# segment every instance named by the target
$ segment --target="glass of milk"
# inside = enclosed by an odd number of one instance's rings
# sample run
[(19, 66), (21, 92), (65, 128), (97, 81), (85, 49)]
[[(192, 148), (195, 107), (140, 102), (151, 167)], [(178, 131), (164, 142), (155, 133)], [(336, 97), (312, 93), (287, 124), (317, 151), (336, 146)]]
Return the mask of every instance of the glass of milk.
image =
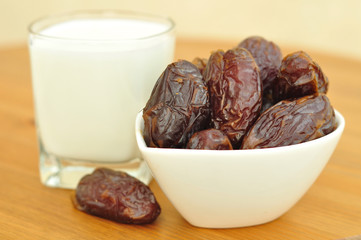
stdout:
[(52, 187), (75, 188), (80, 178), (97, 167), (107, 167), (124, 171), (148, 184), (152, 177), (145, 163), (141, 158), (135, 140), (135, 116), (145, 105), (156, 81), (168, 64), (172, 62), (175, 42), (174, 22), (169, 18), (131, 12), (115, 11), (79, 11), (61, 15), (45, 17), (34, 22), (29, 26), (29, 44), (31, 63), (37, 134), (39, 143), (40, 173), (42, 183)]

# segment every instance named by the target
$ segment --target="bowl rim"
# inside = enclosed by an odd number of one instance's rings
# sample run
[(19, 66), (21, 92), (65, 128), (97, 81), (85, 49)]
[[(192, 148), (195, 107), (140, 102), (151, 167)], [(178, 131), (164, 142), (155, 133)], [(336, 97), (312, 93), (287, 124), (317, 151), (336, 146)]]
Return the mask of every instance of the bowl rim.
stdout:
[(141, 152), (154, 152), (163, 153), (170, 154), (168, 153), (177, 154), (189, 154), (196, 155), (213, 154), (225, 156), (244, 153), (253, 154), (261, 154), (282, 151), (287, 151), (294, 150), (302, 148), (307, 147), (307, 145), (313, 145), (319, 142), (323, 142), (341, 135), (345, 127), (345, 120), (341, 113), (334, 109), (337, 126), (335, 130), (328, 134), (322, 137), (316, 139), (301, 143), (285, 146), (276, 147), (259, 149), (244, 149), (222, 150), (208, 150), (190, 149), (168, 148), (158, 148), (148, 147), (145, 142), (143, 136), (143, 131), (144, 125), (142, 116), (144, 111), (141, 111), (137, 114), (135, 122), (136, 140), (139, 148)]

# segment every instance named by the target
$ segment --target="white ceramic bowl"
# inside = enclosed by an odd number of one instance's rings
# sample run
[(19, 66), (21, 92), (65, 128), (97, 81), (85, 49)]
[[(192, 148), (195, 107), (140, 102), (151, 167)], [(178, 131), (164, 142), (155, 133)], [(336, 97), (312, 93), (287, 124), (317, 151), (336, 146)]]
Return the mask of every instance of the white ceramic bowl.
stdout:
[(143, 157), (149, 166), (154, 177), (163, 191), (175, 207), (186, 220), (193, 225), (200, 227), (213, 228), (226, 228), (250, 226), (269, 222), (279, 217), (291, 208), (304, 194), (310, 187), (319, 175), (328, 161), (334, 150), (344, 129), (345, 123), (344, 119), (340, 113), (335, 111), (338, 125), (337, 129), (331, 133), (321, 138), (304, 143), (295, 145), (275, 148), (250, 150), (200, 150), (178, 149), (152, 148), (146, 147), (142, 134), (144, 123), (140, 112), (136, 120), (136, 134), (137, 142)]

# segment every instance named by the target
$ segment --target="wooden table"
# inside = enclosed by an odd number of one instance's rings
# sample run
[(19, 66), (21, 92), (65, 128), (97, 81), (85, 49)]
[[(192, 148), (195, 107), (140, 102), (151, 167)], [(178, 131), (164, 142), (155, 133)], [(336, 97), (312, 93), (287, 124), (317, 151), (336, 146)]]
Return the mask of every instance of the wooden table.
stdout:
[[(70, 200), (70, 190), (47, 188), (40, 183), (38, 171), (38, 153), (34, 123), (34, 114), (32, 98), (31, 79), (28, 52), (25, 46), (11, 48), (0, 49), (0, 239), (173, 239), (322, 239), (334, 239), (361, 234), (361, 61), (304, 49), (320, 64), (330, 81), (330, 89), (328, 95), (334, 107), (342, 113), (346, 120), (346, 128), (338, 146), (326, 168), (311, 188), (293, 208), (280, 218), (270, 223), (252, 227), (229, 229), (206, 229), (194, 227), (185, 221), (167, 199), (155, 181), (150, 184), (162, 208), (162, 214), (153, 224), (141, 226), (119, 224), (85, 214), (74, 209)], [(237, 42), (224, 42), (180, 39), (177, 44), (176, 59), (192, 60), (194, 56), (208, 57), (211, 50), (232, 48)], [(291, 47), (283, 47), (284, 54), (300, 49)]]

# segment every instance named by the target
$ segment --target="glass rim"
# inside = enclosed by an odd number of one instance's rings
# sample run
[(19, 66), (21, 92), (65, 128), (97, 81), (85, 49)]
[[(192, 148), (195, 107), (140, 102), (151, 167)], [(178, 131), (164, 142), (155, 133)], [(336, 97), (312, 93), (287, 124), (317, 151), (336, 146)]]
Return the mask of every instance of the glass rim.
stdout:
[[(175, 27), (175, 23), (170, 17), (148, 13), (142, 12), (123, 10), (109, 10), (105, 9), (103, 10), (78, 10), (60, 13), (61, 14), (56, 14), (44, 16), (34, 20), (28, 25), (28, 33), (39, 38), (51, 40), (74, 41), (101, 42), (112, 42), (129, 41), (146, 40), (155, 38), (173, 31)], [(148, 36), (142, 37), (118, 38), (106, 39), (108, 38), (100, 39), (79, 38), (63, 37), (53, 36), (41, 33), (41, 31), (49, 27), (58, 23), (65, 22), (71, 20), (71, 16), (79, 16), (73, 19), (94, 19), (99, 18), (103, 19), (112, 18), (117, 19), (122, 17), (132, 19), (129, 17), (133, 17), (135, 19), (146, 18), (151, 19), (155, 22), (161, 20), (168, 23), (169, 25), (165, 30)], [(55, 23), (50, 24), (37, 30), (35, 30), (37, 24), (40, 24), (47, 21), (64, 18), (66, 17), (70, 17), (65, 20), (61, 20)], [(78, 17), (86, 14), (88, 14), (88, 17)]]

